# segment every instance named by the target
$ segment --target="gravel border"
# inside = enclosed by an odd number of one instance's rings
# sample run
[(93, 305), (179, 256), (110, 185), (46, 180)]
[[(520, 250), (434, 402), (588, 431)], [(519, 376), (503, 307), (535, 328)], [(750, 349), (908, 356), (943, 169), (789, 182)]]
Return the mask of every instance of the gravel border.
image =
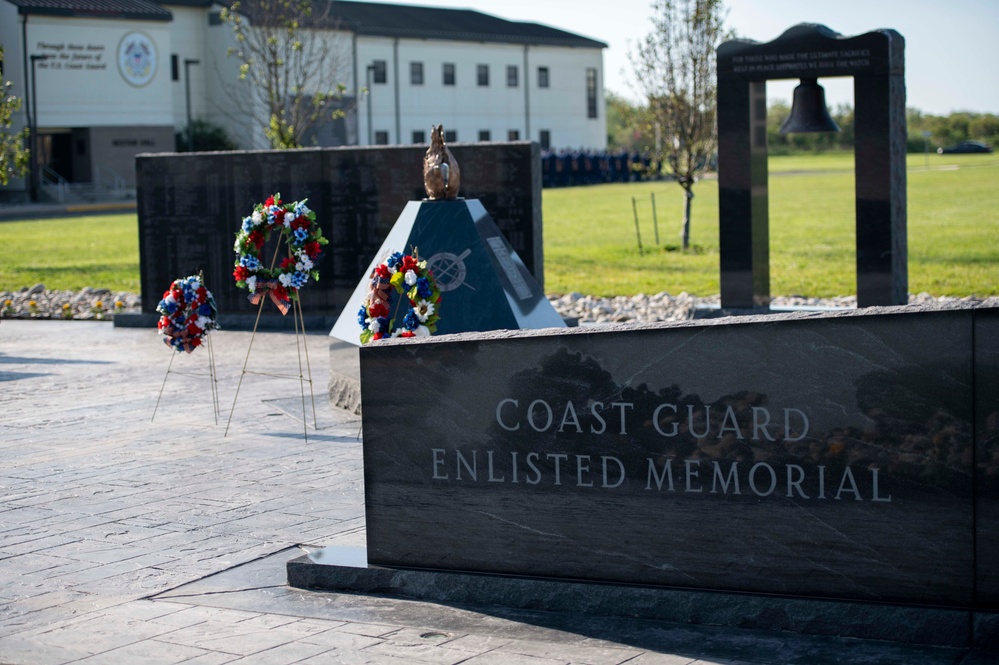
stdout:
[[(549, 300), (558, 313), (564, 318), (577, 320), (580, 324), (596, 324), (634, 322), (678, 321), (692, 319), (696, 308), (719, 307), (720, 296), (698, 297), (682, 292), (674, 296), (666, 292), (650, 295), (621, 296), (602, 298), (573, 292), (564, 295), (548, 294)], [(87, 288), (80, 291), (48, 291), (42, 283), (16, 292), (0, 292), (0, 318), (39, 319), (112, 320), (115, 313), (141, 313), (141, 300), (139, 294)], [(845, 309), (856, 308), (856, 296), (845, 296), (830, 298), (808, 298), (800, 296), (775, 296), (770, 305), (775, 308), (814, 309)], [(974, 296), (962, 297), (935, 297), (925, 292), (909, 296), (909, 304), (948, 303), (986, 303), (999, 307), (999, 297), (979, 298)]]
[(94, 289), (87, 287), (80, 291), (62, 290), (47, 290), (43, 283), (16, 292), (0, 291), (0, 318), (11, 319), (112, 320), (115, 313), (137, 313), (141, 311), (141, 299), (139, 295), (131, 292), (115, 292), (108, 289)]
[[(575, 292), (563, 295), (549, 295), (549, 300), (563, 318), (577, 319), (580, 324), (598, 324), (634, 322), (680, 321), (694, 318), (694, 309), (720, 306), (720, 296), (697, 297), (683, 292), (675, 296), (663, 292), (653, 295), (639, 294), (631, 297), (623, 296), (600, 298)], [(771, 302), (771, 308), (808, 309), (853, 309), (857, 307), (856, 296), (844, 296), (832, 298), (808, 298), (801, 296), (774, 296)], [(936, 303), (986, 303), (999, 307), (999, 296), (983, 299), (972, 296), (960, 298), (954, 297), (935, 297), (927, 293), (909, 295), (909, 305)]]

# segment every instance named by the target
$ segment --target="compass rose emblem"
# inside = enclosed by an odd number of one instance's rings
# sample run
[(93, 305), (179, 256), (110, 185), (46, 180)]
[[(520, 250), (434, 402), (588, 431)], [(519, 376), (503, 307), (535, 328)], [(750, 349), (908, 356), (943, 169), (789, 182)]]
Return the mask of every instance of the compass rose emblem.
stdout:
[(474, 291), (474, 287), (464, 282), (468, 271), (463, 260), (471, 254), (471, 249), (467, 249), (459, 255), (449, 252), (441, 252), (433, 255), (427, 260), (429, 269), (433, 271), (439, 289), (442, 293), (454, 290), (464, 285)]

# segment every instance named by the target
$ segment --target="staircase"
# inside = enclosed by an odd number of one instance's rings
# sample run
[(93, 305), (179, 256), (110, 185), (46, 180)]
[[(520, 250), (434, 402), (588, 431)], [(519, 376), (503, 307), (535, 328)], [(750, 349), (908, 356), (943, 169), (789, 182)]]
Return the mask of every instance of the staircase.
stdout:
[(53, 203), (67, 204), (82, 203), (96, 203), (134, 200), (136, 195), (134, 188), (128, 188), (126, 179), (107, 167), (97, 166), (93, 183), (71, 183), (48, 166), (43, 166), (39, 174), (39, 196), (41, 200)]

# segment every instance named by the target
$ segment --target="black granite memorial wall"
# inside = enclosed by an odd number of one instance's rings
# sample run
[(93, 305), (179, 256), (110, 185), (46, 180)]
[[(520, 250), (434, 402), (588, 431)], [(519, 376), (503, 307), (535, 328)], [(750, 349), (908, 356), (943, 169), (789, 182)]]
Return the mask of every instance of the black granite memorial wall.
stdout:
[(375, 565), (515, 575), (979, 610), (999, 609), (999, 409), (999, 310), (966, 308), (939, 311), (873, 307), (865, 312), (815, 316), (789, 315), (612, 330), (526, 331), (465, 335), (403, 343), (390, 342), (360, 349), (368, 561)]
[[(242, 219), (270, 194), (280, 192), (286, 201), (307, 199), (330, 243), (319, 266), (320, 280), (301, 291), (306, 316), (328, 316), (330, 327), (407, 202), (425, 198), (421, 164), (426, 147), (415, 146), (330, 148), (278, 151), (140, 155), (136, 160), (137, 175), (142, 312), (153, 314), (163, 292), (174, 279), (202, 270), (218, 304), (224, 324), (226, 315), (257, 313), (243, 292), (236, 288), (231, 274), (235, 257), (233, 242)], [(538, 145), (528, 142), (451, 145), (462, 167), (462, 196), (479, 199), (537, 281), (543, 285), (540, 158)], [(265, 317), (281, 317), (275, 308), (264, 307)]]

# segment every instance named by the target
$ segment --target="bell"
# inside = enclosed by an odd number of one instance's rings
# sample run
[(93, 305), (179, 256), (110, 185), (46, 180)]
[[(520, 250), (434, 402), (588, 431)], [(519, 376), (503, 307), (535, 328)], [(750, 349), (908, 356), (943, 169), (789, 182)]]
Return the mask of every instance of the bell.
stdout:
[(840, 132), (841, 130), (829, 114), (825, 103), (824, 90), (818, 83), (816, 79), (801, 79), (801, 83), (794, 90), (791, 112), (780, 128), (780, 134), (822, 132)]

